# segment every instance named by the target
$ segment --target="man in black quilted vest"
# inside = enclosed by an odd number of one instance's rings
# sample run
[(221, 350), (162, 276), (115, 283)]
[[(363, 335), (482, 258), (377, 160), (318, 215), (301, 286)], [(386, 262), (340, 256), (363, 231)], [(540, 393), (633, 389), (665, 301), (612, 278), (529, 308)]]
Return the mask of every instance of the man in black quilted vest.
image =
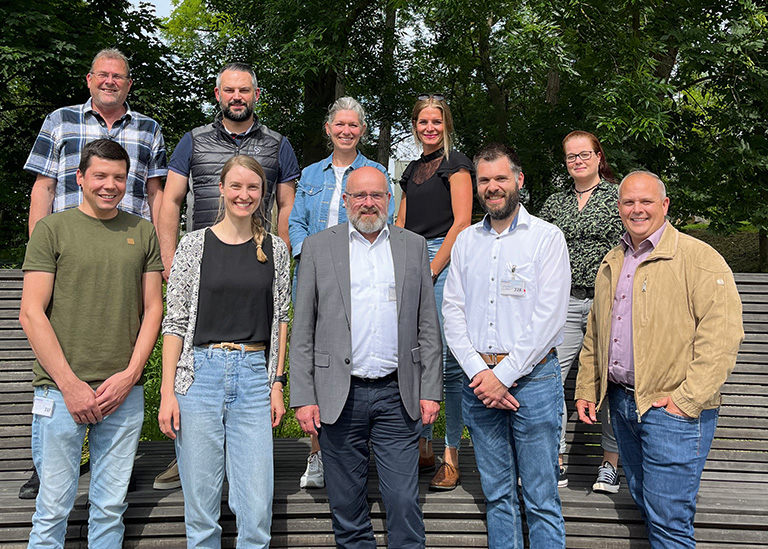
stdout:
[(266, 227), (269, 229), (273, 202), (277, 202), (277, 234), (289, 245), (288, 220), (295, 197), (294, 181), (301, 173), (292, 147), (287, 138), (263, 125), (254, 114), (254, 106), (260, 94), (255, 73), (249, 65), (242, 63), (229, 63), (222, 68), (217, 78), (214, 94), (221, 108), (213, 123), (196, 128), (184, 135), (176, 147), (170, 161), (164, 196), (159, 215), (158, 230), (166, 279), (170, 269), (177, 243), (181, 203), (187, 195), (187, 230), (203, 228), (213, 225), (217, 217), (219, 194), (219, 174), (225, 162), (233, 155), (245, 154), (254, 158), (262, 165), (267, 176), (265, 197)]

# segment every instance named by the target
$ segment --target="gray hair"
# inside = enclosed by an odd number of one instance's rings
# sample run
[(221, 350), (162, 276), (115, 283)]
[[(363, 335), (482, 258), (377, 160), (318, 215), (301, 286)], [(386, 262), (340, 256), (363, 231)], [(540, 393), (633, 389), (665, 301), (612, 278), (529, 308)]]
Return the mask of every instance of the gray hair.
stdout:
[(659, 189), (660, 197), (662, 201), (666, 198), (666, 188), (664, 183), (659, 176), (654, 173), (647, 170), (635, 170), (626, 175), (621, 181), (619, 185), (618, 190), (619, 196), (621, 196), (621, 191), (625, 181), (631, 177), (637, 175), (644, 175), (650, 177), (656, 181), (658, 185)]
[(366, 126), (366, 114), (364, 109), (357, 100), (349, 96), (345, 96), (338, 99), (328, 108), (328, 115), (325, 122), (330, 125), (333, 121), (336, 115), (341, 111), (346, 110), (350, 110), (356, 113), (358, 117), (361, 126)]
[(222, 67), (217, 76), (216, 81), (216, 87), (221, 88), (221, 79), (222, 75), (225, 71), (244, 72), (248, 73), (251, 77), (253, 89), (256, 90), (258, 86), (256, 74), (251, 66), (245, 63), (239, 62), (231, 62)]
[(126, 70), (126, 76), (130, 79), (130, 65), (128, 59), (121, 51), (116, 48), (107, 48), (99, 51), (94, 58), (91, 65), (90, 72), (93, 73), (95, 65), (97, 61), (104, 58), (109, 59), (114, 59), (122, 61), (124, 63)]

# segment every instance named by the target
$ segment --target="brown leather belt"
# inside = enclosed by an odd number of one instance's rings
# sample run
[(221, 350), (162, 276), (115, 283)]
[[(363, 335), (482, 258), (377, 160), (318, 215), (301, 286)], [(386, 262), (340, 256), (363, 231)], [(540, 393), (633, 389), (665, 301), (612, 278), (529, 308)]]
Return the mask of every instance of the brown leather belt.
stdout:
[(245, 352), (251, 352), (262, 351), (266, 349), (266, 345), (264, 343), (240, 344), (228, 342), (221, 342), (223, 343), (213, 344), (209, 346), (212, 348), (219, 348), (232, 351), (238, 350), (242, 350)]
[[(479, 353), (485, 362), (491, 369), (500, 363), (509, 353), (499, 353), (489, 354)], [(537, 365), (546, 362), (548, 355), (555, 351), (554, 347), (549, 350), (545, 356)]]

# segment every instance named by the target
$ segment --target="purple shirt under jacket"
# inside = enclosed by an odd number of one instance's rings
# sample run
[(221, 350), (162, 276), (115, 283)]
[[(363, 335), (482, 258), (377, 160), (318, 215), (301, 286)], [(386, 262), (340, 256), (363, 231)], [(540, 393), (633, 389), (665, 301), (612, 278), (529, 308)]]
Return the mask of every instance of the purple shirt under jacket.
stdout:
[[(611, 339), (609, 351), (608, 378), (612, 382), (634, 388), (634, 367), (632, 313), (634, 278), (637, 268), (657, 246), (667, 224), (666, 220), (663, 225), (650, 236), (641, 242), (637, 250), (634, 249), (631, 238), (626, 231), (621, 238), (621, 243), (624, 248), (624, 259), (613, 302), (611, 322)], [(641, 291), (645, 292), (645, 280)]]

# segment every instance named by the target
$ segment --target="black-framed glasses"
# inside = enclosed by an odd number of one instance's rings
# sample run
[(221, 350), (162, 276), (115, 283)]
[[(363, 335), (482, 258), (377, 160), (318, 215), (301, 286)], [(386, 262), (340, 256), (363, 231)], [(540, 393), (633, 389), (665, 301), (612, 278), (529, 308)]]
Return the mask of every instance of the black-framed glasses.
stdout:
[(432, 98), (438, 101), (444, 101), (446, 97), (442, 94), (432, 93), (422, 93), (418, 95), (417, 94), (417, 99), (420, 101), (426, 100)]
[(577, 158), (581, 159), (582, 161), (586, 161), (590, 159), (592, 155), (597, 153), (594, 151), (583, 151), (577, 154), (569, 154), (565, 156), (566, 163), (571, 163), (575, 162)]

